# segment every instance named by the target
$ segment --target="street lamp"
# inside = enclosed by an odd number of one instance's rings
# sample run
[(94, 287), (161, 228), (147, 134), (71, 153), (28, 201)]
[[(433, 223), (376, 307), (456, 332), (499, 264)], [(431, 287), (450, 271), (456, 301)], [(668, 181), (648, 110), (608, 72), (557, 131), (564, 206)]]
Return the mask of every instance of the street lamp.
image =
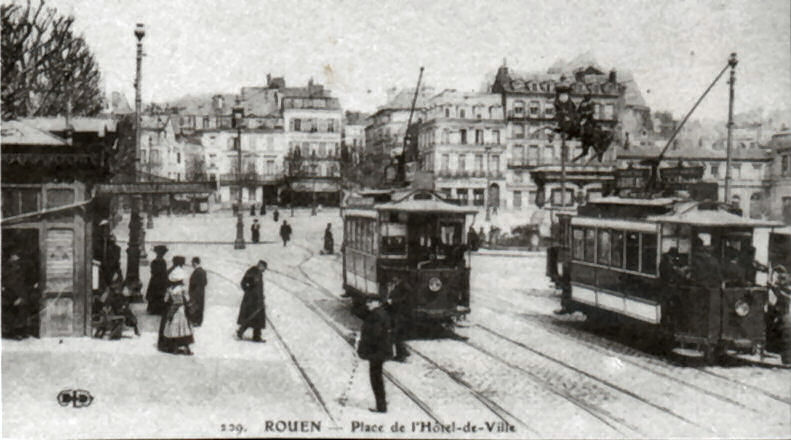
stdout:
[(245, 249), (245, 244), (243, 230), (244, 226), (243, 221), (242, 194), (242, 180), (241, 182), (242, 158), (241, 129), (243, 124), (244, 110), (243, 106), (237, 104), (233, 109), (233, 124), (236, 129), (237, 127), (237, 145), (238, 149), (237, 166), (237, 185), (238, 189), (237, 200), (237, 212), (236, 235), (234, 245), (234, 249)]

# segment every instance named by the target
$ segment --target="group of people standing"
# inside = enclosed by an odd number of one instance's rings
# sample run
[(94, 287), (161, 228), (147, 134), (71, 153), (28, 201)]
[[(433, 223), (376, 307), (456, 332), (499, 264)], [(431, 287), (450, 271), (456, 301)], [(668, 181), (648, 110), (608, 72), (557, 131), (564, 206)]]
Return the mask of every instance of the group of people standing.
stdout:
[(191, 262), (193, 268), (188, 285), (185, 285), (186, 275), (184, 267), (186, 260), (184, 256), (173, 256), (172, 265), (169, 269), (164, 258), (169, 249), (163, 245), (158, 245), (153, 248), (157, 256), (151, 263), (151, 276), (146, 294), (147, 308), (148, 313), (161, 316), (157, 346), (159, 350), (169, 353), (192, 355), (189, 345), (194, 344), (193, 327), (198, 327), (202, 324), (205, 304), (205, 290), (208, 282), (205, 270), (201, 266), (201, 261), (199, 257), (194, 257)]

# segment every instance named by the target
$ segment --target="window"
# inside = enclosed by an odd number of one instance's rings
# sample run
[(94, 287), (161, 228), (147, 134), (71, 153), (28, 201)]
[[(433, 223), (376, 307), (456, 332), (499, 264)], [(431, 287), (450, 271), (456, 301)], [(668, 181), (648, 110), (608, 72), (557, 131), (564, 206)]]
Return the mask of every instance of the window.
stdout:
[(4, 187), (2, 191), (2, 213), (4, 217), (8, 217), (29, 212), (34, 212), (40, 210), (40, 197), (41, 193), (39, 188), (27, 188), (23, 189), (19, 188), (13, 188), (9, 189)]
[(530, 191), (529, 190), (527, 203), (529, 204), (533, 203), (534, 204), (536, 203), (537, 195), (537, 191)]
[(180, 164), (181, 162), (181, 154), (179, 151), (177, 154), (177, 164)]
[[(557, 188), (552, 190), (552, 204), (555, 206), (562, 206), (561, 195), (561, 188)], [(573, 202), (574, 190), (572, 189), (566, 188), (566, 196), (564, 201), (566, 206), (572, 206)]]
[(625, 259), (625, 269), (633, 271), (639, 271), (640, 247), (640, 234), (637, 232), (628, 232), (626, 234)]
[(584, 259), (584, 249), (585, 245), (584, 236), (584, 229), (575, 227), (572, 231), (573, 239), (573, 246), (572, 253), (573, 258), (580, 261)]
[(450, 110), (449, 108), (445, 108), (445, 117), (448, 118), (450, 117)]
[(325, 142), (320, 142), (319, 145), (319, 153), (318, 153), (321, 158), (326, 157), (327, 153), (327, 149), (326, 144)]
[(719, 177), (719, 165), (715, 163), (713, 163), (710, 165), (711, 175), (713, 177)]
[(538, 101), (531, 101), (530, 104), (529, 109), (529, 113), (531, 117), (535, 117), (539, 116), (540, 109), (540, 105)]
[(596, 231), (592, 228), (586, 228), (585, 231), (584, 257), (584, 261), (594, 263), (595, 247)]
[(466, 116), (465, 109), (461, 108), (463, 109), (459, 109), (459, 118), (460, 118), (464, 119)]
[(539, 152), (539, 147), (536, 145), (530, 145), (528, 151), (528, 163), (530, 164), (537, 165), (540, 163)]
[(554, 112), (554, 105), (551, 103), (545, 103), (544, 108), (544, 113), (545, 117), (550, 118), (554, 118), (555, 113)]
[(789, 174), (789, 170), (791, 169), (791, 155), (783, 155), (780, 157), (781, 165), (781, 175), (785, 176)]
[(485, 144), (484, 143), (484, 135), (483, 130), (479, 129), (475, 129), (475, 143), (479, 145)]
[(266, 174), (271, 176), (275, 174), (275, 161), (273, 160), (267, 160), (266, 162), (266, 166), (265, 170)]
[(544, 150), (543, 163), (550, 163), (553, 161), (554, 155), (554, 146), (552, 145), (545, 145)]
[(613, 231), (612, 236), (612, 252), (611, 265), (619, 268), (623, 267), (623, 261), (622, 257), (623, 255), (624, 235), (624, 231)]
[(642, 249), (641, 272), (648, 274), (656, 274), (657, 252), (657, 238), (656, 234), (642, 233)]
[(514, 124), (513, 127), (513, 137), (518, 139), (523, 138), (524, 138), (525, 134), (525, 130), (524, 125), (520, 124)]
[(467, 130), (465, 129), (461, 129), (460, 132), (460, 143), (463, 144), (467, 144)]
[(514, 115), (517, 116), (522, 116), (524, 113), (524, 105), (525, 107), (524, 101), (518, 100), (517, 99), (514, 103)]
[(731, 178), (736, 179), (741, 179), (741, 164), (733, 164), (732, 167)]
[(333, 119), (329, 119), (327, 122), (327, 131), (330, 132), (334, 132), (335, 130), (335, 120)]
[(604, 107), (604, 119), (613, 119), (614, 117), (614, 105), (612, 104), (606, 104)]
[(480, 172), (484, 171), (483, 160), (483, 155), (481, 154), (476, 154), (475, 159), (475, 170)]
[(140, 154), (141, 152), (141, 157), (140, 161), (143, 163), (146, 163), (147, 161), (147, 151), (141, 149)]
[(516, 145), (513, 147), (512, 154), (512, 158), (514, 163), (518, 165), (522, 164), (523, 163), (524, 155), (524, 146), (522, 145)]
[(202, 119), (202, 126), (204, 129), (208, 129), (209, 127), (209, 118), (208, 116), (204, 116)]
[(597, 263), (603, 265), (609, 265), (612, 251), (611, 246), (611, 232), (606, 229), (601, 229), (598, 231), (597, 252)]
[(459, 200), (461, 205), (468, 205), (469, 203), (469, 197), (468, 190), (465, 188), (457, 188), (456, 191), (458, 200)]
[(496, 154), (491, 156), (490, 170), (489, 171), (495, 174), (499, 173), (500, 167), (499, 155)]
[(449, 131), (448, 129), (444, 129), (442, 133), (442, 143), (445, 144), (449, 144)]
[(294, 119), (292, 120), (293, 126), (293, 130), (296, 131), (301, 131), (301, 120), (299, 119)]
[(448, 171), (449, 167), (449, 154), (443, 154), (442, 156), (441, 169), (443, 171)]
[(462, 172), (466, 172), (466, 154), (460, 154), (458, 158), (458, 170)]
[(483, 206), (484, 204), (484, 190), (482, 189), (475, 189), (473, 190), (474, 200), (474, 205), (477, 206)]
[(500, 144), (500, 131), (498, 130), (493, 130), (492, 135), (493, 133), (493, 143), (496, 144)]
[(521, 209), (522, 205), (522, 192), (520, 191), (514, 191), (513, 194), (513, 208), (519, 210)]
[(304, 142), (303, 141), (301, 150), (302, 157), (304, 157), (306, 158), (310, 156), (310, 145), (308, 142)]

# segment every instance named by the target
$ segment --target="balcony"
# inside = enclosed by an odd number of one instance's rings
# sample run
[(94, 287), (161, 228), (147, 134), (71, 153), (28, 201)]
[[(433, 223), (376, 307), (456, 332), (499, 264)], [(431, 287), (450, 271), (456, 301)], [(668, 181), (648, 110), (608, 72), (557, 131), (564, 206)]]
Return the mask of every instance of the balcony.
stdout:
[[(467, 170), (463, 171), (457, 170), (441, 170), (436, 173), (436, 177), (447, 178), (487, 178), (487, 173), (482, 170)], [(503, 173), (499, 171), (490, 171), (488, 174), (488, 178), (499, 179), (503, 177)]]
[(525, 121), (527, 120), (534, 121), (553, 122), (555, 117), (554, 113), (550, 114), (539, 112), (535, 114), (531, 114), (529, 111), (517, 112), (513, 110), (509, 110), (507, 113), (507, 119), (512, 120)]
[(268, 175), (250, 172), (246, 172), (239, 175), (236, 173), (226, 173), (220, 175), (220, 184), (234, 184), (241, 181), (244, 184), (265, 184), (277, 182), (283, 177), (281, 171), (274, 174)]

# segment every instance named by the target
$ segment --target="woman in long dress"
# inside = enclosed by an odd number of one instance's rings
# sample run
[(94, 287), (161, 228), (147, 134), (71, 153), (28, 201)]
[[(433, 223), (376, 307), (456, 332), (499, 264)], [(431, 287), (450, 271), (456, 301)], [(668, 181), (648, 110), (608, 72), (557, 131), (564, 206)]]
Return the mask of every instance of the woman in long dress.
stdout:
[(166, 302), (170, 302), (170, 307), (167, 313), (167, 321), (163, 333), (166, 345), (171, 353), (180, 354), (192, 355), (189, 345), (194, 343), (193, 332), (187, 317), (186, 308), (189, 298), (187, 291), (184, 284), (185, 275), (184, 270), (178, 266), (171, 271), (169, 278), (171, 285), (166, 294)]

